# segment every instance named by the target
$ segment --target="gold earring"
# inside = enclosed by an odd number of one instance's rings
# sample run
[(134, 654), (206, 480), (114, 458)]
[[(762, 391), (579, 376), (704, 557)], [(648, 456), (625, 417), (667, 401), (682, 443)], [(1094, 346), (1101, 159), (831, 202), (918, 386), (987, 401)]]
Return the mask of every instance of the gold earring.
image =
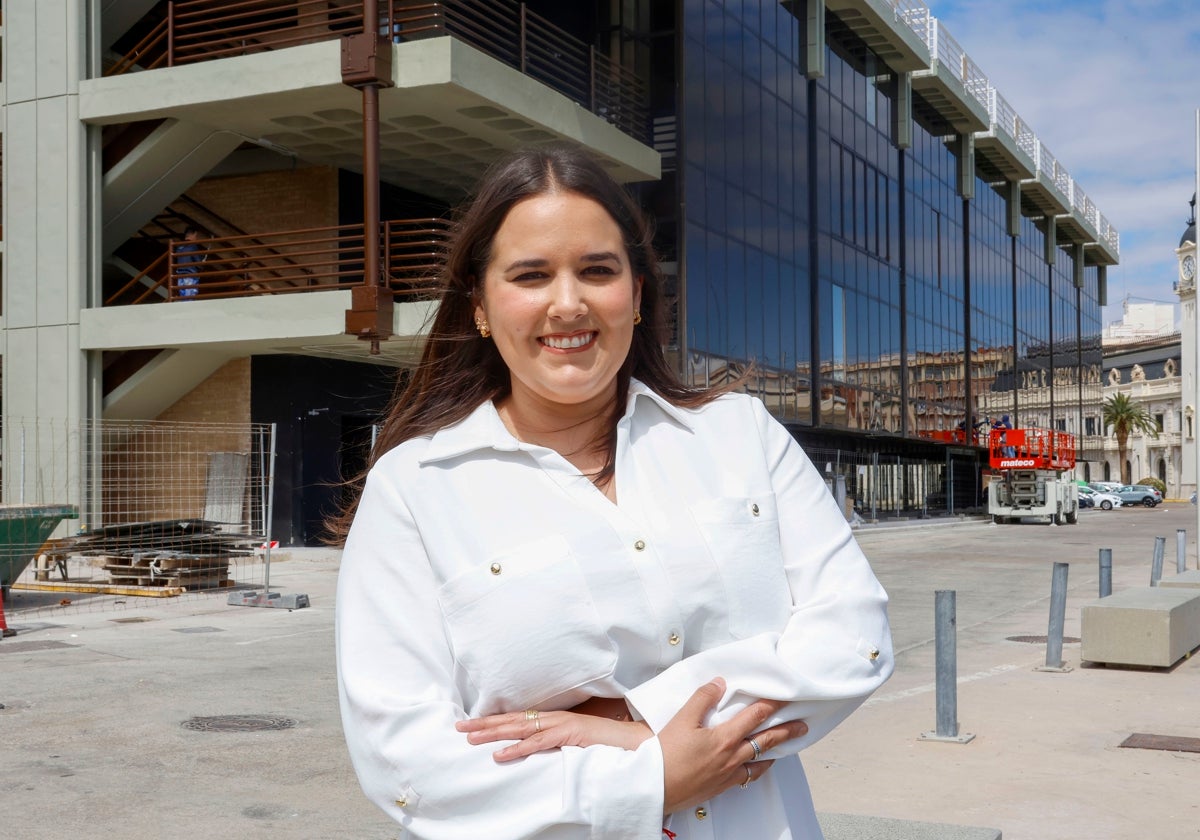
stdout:
[(639, 310), (635, 309), (633, 321), (634, 325), (638, 325), (642, 323), (643, 318)]
[(477, 318), (475, 322), (476, 327), (482, 337), (487, 338), (491, 335), (489, 326), (486, 319)]

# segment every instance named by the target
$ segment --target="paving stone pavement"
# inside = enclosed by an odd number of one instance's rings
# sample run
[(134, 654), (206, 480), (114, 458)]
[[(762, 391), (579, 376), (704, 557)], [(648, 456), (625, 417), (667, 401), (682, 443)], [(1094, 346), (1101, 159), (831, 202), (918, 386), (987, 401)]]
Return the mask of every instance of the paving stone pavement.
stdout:
[[(1046, 635), (1053, 561), (1070, 564), (1065, 635), (1079, 636), (1079, 606), (1097, 595), (1099, 547), (1114, 549), (1113, 590), (1148, 584), (1154, 536), (1167, 537), (1166, 576), (1174, 572), (1175, 530), (1196, 531), (1195, 507), (1169, 503), (1158, 508), (1082, 512), (1077, 526), (1004, 525), (968, 520), (870, 525), (858, 530), (859, 540), (889, 593), (898, 664), (895, 677), (837, 731), (805, 753), (806, 768), (831, 840), (878, 837), (956, 840), (1003, 833), (1004, 840), (1129, 840), (1200, 837), (1200, 754), (1122, 749), (1119, 743), (1134, 732), (1200, 738), (1200, 662), (1189, 658), (1167, 672), (1080, 666), (1078, 643), (1064, 645), (1065, 673), (1035, 670), (1045, 659), (1044, 645), (1009, 638)], [(17, 840), (298, 837), (392, 840), (401, 833), (362, 797), (346, 757), (338, 719), (332, 643), (337, 551), (302, 549), (276, 552), (271, 588), (310, 596), (311, 607), (295, 611), (228, 606), (226, 593), (159, 600), (77, 595), (63, 608), (58, 594), (13, 591), (6, 603), (9, 625), (20, 633), (0, 642), (0, 835)], [(963, 745), (920, 740), (935, 724), (933, 593), (941, 588), (957, 592), (958, 721), (975, 739)], [(229, 732), (187, 729), (185, 721), (223, 715), (258, 717), (287, 728)], [(1194, 539), (1187, 567), (1197, 568)]]

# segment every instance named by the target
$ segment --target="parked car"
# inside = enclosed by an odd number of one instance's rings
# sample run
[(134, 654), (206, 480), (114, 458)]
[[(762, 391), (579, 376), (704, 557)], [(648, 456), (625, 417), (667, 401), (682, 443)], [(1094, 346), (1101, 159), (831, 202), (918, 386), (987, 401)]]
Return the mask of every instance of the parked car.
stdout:
[(1079, 496), (1081, 500), (1086, 497), (1092, 502), (1093, 506), (1106, 510), (1111, 510), (1122, 506), (1122, 501), (1119, 495), (1099, 491), (1089, 487), (1079, 487)]
[(1162, 493), (1155, 487), (1151, 485), (1145, 485), (1140, 484), (1134, 485), (1135, 489), (1152, 491), (1156, 497), (1159, 503), (1161, 503), (1163, 499)]
[(1112, 493), (1120, 489), (1123, 485), (1119, 482), (1101, 481), (1093, 481), (1088, 484), (1094, 490), (1100, 492)]
[(1091, 508), (1095, 507), (1094, 493), (1086, 492), (1081, 488), (1078, 494), (1078, 506), (1080, 509)]
[(1153, 488), (1142, 485), (1124, 485), (1114, 493), (1119, 496), (1125, 505), (1140, 504), (1146, 507), (1154, 507), (1162, 500)]

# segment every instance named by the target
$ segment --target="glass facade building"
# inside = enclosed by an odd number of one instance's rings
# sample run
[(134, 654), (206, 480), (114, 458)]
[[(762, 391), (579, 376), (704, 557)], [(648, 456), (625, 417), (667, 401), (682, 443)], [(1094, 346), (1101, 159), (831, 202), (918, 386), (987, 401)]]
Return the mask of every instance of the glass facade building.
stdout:
[(981, 469), (987, 458), (972, 430), (1008, 414), (1014, 425), (1054, 427), (1083, 435), (1098, 432), (1085, 422), (1099, 404), (1101, 275), (1095, 265), (1080, 265), (1084, 247), (1055, 241), (1054, 223), (1023, 202), (1021, 215), (1010, 214), (1011, 186), (981, 166), (964, 176), (962, 138), (937, 119), (915, 91), (909, 140), (896, 141), (903, 80), (831, 12), (825, 12), (823, 74), (805, 74), (805, 3), (685, 1), (678, 6), (679, 138), (676, 162), (680, 209), (676, 234), (682, 280), (679, 343), (684, 371), (694, 382), (718, 382), (754, 367), (746, 388), (762, 397), (832, 479), (841, 475), (860, 510), (869, 494), (874, 513), (968, 507), (982, 503)]

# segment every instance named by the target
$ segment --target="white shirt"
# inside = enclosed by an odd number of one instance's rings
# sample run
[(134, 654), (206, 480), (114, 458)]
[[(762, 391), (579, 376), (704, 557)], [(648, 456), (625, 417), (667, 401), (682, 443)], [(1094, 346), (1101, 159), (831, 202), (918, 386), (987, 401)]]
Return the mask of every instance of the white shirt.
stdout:
[[(635, 380), (617, 433), (615, 505), (556, 451), (515, 440), (489, 401), (454, 426), (405, 442), (383, 456), (371, 471), (343, 555), (337, 598), (337, 650), (344, 729), (351, 757), (366, 794), (414, 836), (434, 840), (529, 838), (663, 840), (665, 825), (682, 840), (821, 837), (797, 751), (825, 735), (889, 677), (893, 664), (885, 595), (821, 478), (795, 441), (756, 399), (730, 394), (694, 411), (676, 408)], [(656, 736), (632, 752), (613, 747), (565, 748), (498, 765), (491, 756), (503, 743), (472, 746), (453, 726), (458, 719), (526, 709), (566, 709), (591, 696), (622, 697), (658, 733), (699, 686), (721, 675), (729, 688), (709, 723), (724, 721), (757, 697), (791, 701), (770, 722), (805, 719), (810, 732), (767, 755), (780, 759), (761, 780), (664, 819), (662, 751)]]

